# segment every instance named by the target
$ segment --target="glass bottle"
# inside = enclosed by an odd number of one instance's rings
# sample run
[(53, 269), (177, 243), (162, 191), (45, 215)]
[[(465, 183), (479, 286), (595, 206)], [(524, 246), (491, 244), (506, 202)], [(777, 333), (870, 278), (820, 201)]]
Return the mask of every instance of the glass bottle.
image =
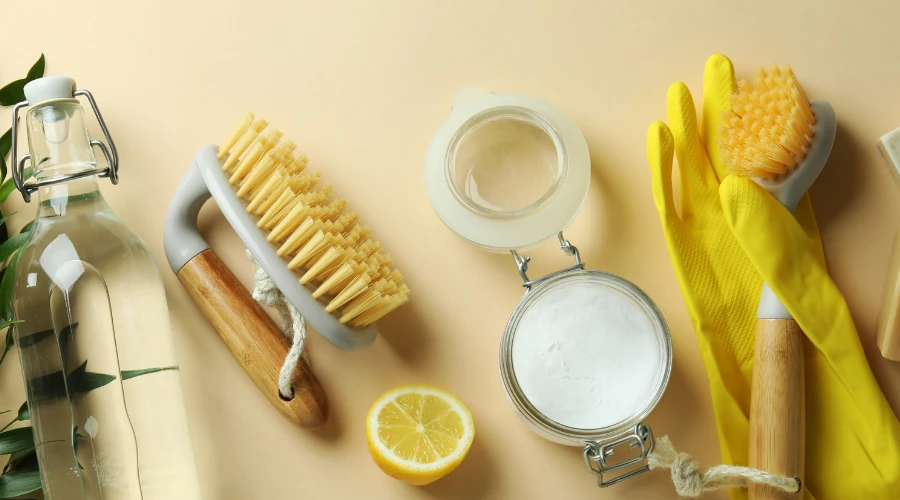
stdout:
[[(35, 184), (24, 185), (22, 171), (13, 172), (27, 202), (31, 191), (37, 191), (38, 209), (29, 241), (18, 256), (12, 307), (16, 320), (16, 339), (24, 377), (45, 498), (49, 500), (92, 499), (196, 499), (200, 494), (163, 284), (155, 261), (143, 242), (113, 213), (98, 189), (97, 176), (116, 178), (118, 155), (90, 93), (76, 89), (72, 79), (50, 76), (27, 84), (26, 97), (31, 107), (25, 119)], [(108, 146), (90, 139), (81, 105), (74, 95), (87, 97), (105, 133)], [(106, 170), (99, 169), (92, 150), (99, 146), (110, 165)]]

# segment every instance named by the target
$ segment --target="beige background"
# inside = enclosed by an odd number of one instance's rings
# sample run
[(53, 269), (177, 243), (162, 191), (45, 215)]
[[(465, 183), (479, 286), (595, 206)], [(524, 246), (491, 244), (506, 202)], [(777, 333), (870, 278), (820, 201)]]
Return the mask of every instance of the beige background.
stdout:
[[(601, 492), (581, 463), (580, 450), (552, 444), (527, 431), (504, 400), (497, 369), (498, 344), (508, 317), (523, 292), (511, 257), (481, 252), (456, 238), (431, 211), (423, 186), (422, 159), (431, 134), (446, 116), (454, 91), (465, 85), (537, 95), (562, 108), (582, 127), (593, 157), (593, 183), (584, 209), (567, 233), (590, 267), (615, 272), (639, 284), (656, 300), (670, 322), (676, 357), (670, 387), (649, 422), (706, 465), (718, 461), (718, 451), (706, 378), (652, 202), (644, 150), (645, 129), (653, 120), (665, 118), (665, 88), (680, 78), (699, 94), (704, 61), (714, 51), (731, 55), (742, 77), (761, 64), (791, 63), (811, 96), (831, 100), (841, 123), (831, 160), (812, 192), (833, 276), (847, 297), (874, 370), (896, 410), (900, 408), (900, 364), (887, 363), (874, 352), (873, 329), (900, 203), (897, 188), (873, 146), (880, 135), (900, 125), (896, 21), (900, 16), (900, 2), (783, 1), (727, 2), (411, 0), (367, 2), (245, 1), (239, 0), (162, 2), (18, 0), (3, 2), (0, 36), (0, 82), (20, 78), (43, 50), (50, 74), (70, 75), (96, 95), (123, 159), (120, 186), (102, 186), (117, 213), (144, 238), (163, 266), (201, 479), (207, 499), (328, 498), (428, 499), (675, 498), (666, 476), (655, 472)], [(170, 196), (198, 146), (221, 140), (248, 109), (266, 117), (297, 141), (328, 179), (359, 208), (409, 278), (414, 302), (383, 320), (377, 344), (362, 352), (342, 352), (313, 334), (310, 348), (315, 368), (331, 398), (332, 418), (326, 430), (315, 433), (294, 428), (265, 401), (188, 298), (165, 263), (162, 247), (163, 216)], [(478, 433), (470, 456), (456, 472), (431, 486), (416, 488), (388, 479), (373, 464), (366, 449), (363, 420), (370, 403), (384, 390), (405, 383), (432, 383), (456, 393), (474, 413)], [(240, 243), (215, 208), (208, 205), (202, 220), (205, 233), (239, 276), (248, 282), (251, 275)], [(0, 409), (15, 408), (24, 399), (15, 354), (0, 367)], [(535, 273), (564, 266), (568, 260), (550, 244), (532, 253)], [(33, 204), (14, 219), (15, 228), (32, 218)], [(0, 110), (2, 124), (9, 119), (9, 108)]]

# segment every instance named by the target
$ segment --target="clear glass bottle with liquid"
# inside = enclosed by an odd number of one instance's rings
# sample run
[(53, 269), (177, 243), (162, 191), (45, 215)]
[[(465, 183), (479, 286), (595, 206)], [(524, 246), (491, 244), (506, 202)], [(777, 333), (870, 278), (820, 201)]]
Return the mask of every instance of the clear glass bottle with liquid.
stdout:
[[(97, 178), (101, 176), (117, 180), (117, 152), (91, 95), (65, 77), (47, 77), (26, 85), (27, 103), (16, 107), (30, 106), (25, 121), (35, 182), (24, 184), (24, 172), (14, 166), (14, 178), (27, 202), (34, 190), (39, 206), (29, 241), (18, 255), (12, 306), (16, 324), (16, 339), (24, 377), (45, 498), (49, 500), (92, 499), (200, 499), (199, 487), (163, 284), (155, 260), (138, 236), (114, 214), (99, 191)], [(75, 96), (86, 96), (106, 136), (106, 144), (90, 139), (82, 106)], [(100, 148), (109, 164), (107, 169), (98, 168), (93, 149)]]

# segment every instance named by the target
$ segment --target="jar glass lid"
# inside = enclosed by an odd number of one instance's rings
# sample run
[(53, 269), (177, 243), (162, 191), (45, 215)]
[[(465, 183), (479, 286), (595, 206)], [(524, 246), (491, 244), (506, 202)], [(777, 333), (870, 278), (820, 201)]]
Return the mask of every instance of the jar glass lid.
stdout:
[(664, 392), (671, 369), (671, 338), (662, 315), (650, 298), (635, 285), (620, 277), (606, 273), (579, 269), (561, 274), (541, 283), (526, 294), (511, 318), (501, 348), (501, 372), (512, 401), (532, 423), (557, 436), (569, 439), (594, 439), (633, 427), (650, 413)]
[(514, 94), (493, 94), (473, 89), (464, 89), (455, 98), (452, 112), (433, 137), (425, 161), (425, 181), (431, 203), (442, 221), (461, 238), (485, 249), (496, 251), (520, 250), (534, 246), (554, 236), (571, 222), (584, 202), (590, 182), (590, 161), (586, 143), (578, 127), (559, 110), (538, 99)]

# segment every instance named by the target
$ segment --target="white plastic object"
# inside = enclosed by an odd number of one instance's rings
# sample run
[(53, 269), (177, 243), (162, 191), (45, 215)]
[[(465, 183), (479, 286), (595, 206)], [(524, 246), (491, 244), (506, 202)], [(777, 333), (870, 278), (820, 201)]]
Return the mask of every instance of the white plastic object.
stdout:
[[(424, 174), (427, 193), (434, 209), (442, 221), (462, 239), (492, 251), (523, 250), (537, 245), (555, 236), (571, 222), (580, 209), (586, 197), (590, 182), (590, 158), (586, 141), (576, 124), (561, 111), (543, 100), (523, 95), (487, 93), (472, 86), (459, 91), (454, 98), (451, 113), (433, 136), (425, 157)], [(537, 209), (520, 217), (500, 218), (477, 212), (459, 200), (448, 178), (447, 171), (451, 144), (466, 124), (477, 115), (492, 110), (500, 110), (506, 108), (523, 109), (537, 116), (550, 127), (552, 133), (558, 140), (566, 161), (564, 174), (552, 199)]]
[(243, 243), (289, 301), (317, 331), (337, 347), (347, 350), (362, 348), (373, 343), (377, 334), (376, 324), (361, 328), (352, 328), (344, 324), (325, 310), (325, 305), (313, 298), (311, 292), (299, 282), (298, 277), (277, 254), (256, 224), (257, 219), (246, 211), (244, 204), (237, 196), (222, 168), (217, 156), (217, 146), (207, 145), (198, 151), (192, 164), (173, 196), (167, 212), (164, 233), (164, 247), (170, 267), (177, 274), (181, 267), (210, 246), (199, 233), (197, 227), (197, 217), (203, 204), (212, 197)]
[(36, 79), (28, 83), (24, 87), (24, 93), (27, 101), (32, 107), (45, 101), (57, 99), (72, 99), (76, 85), (73, 78), (62, 76), (49, 76)]
[[(793, 213), (799, 201), (808, 190), (821, 172), (830, 154), (836, 134), (836, 118), (833, 108), (827, 101), (810, 101), (810, 105), (816, 119), (816, 124), (813, 128), (814, 134), (811, 148), (802, 162), (787, 175), (776, 179), (753, 179), (761, 186), (769, 192)], [(762, 319), (792, 319), (791, 315), (768, 285), (764, 284), (761, 294), (756, 317)]]
[(900, 361), (900, 232), (897, 232), (894, 237), (892, 254), (883, 289), (881, 306), (877, 322), (876, 335), (876, 345), (884, 358), (894, 361)]
[[(900, 361), (900, 232), (895, 234), (892, 252), (892, 256), (888, 270), (883, 291), (881, 308), (878, 319), (876, 333), (876, 343), (883, 357), (895, 361)], [(878, 142), (878, 147), (888, 166), (890, 171), (896, 182), (900, 185), (900, 127), (882, 136)]]
[(890, 168), (889, 169), (896, 182), (900, 185), (900, 127), (882, 136), (878, 142), (878, 147), (882, 155)]

